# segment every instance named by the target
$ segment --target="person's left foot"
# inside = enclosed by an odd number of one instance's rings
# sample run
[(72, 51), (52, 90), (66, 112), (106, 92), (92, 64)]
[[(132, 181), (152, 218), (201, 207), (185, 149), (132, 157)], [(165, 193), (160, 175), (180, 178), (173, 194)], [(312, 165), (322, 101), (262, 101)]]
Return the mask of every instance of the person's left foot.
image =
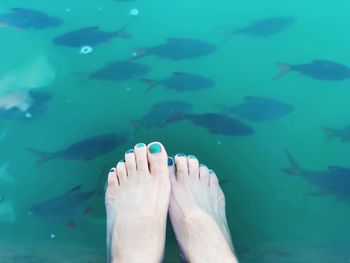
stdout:
[(167, 154), (162, 144), (155, 142), (147, 146), (144, 144), (137, 144), (134, 148), (127, 151), (125, 155), (125, 161), (118, 162), (116, 169), (112, 168), (108, 176), (108, 185), (105, 199), (107, 215), (107, 232), (108, 262), (121, 262), (123, 263), (134, 262), (160, 263), (162, 259), (165, 241), (166, 225), (166, 219), (169, 205), (170, 193), (170, 184), (169, 173), (167, 163)]

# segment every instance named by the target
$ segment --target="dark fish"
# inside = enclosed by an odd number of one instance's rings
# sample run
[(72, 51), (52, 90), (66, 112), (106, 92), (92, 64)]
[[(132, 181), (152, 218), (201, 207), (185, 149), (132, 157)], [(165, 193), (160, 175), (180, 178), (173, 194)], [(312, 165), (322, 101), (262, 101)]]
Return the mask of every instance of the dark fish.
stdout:
[(295, 17), (271, 17), (269, 18), (263, 19), (251, 22), (251, 24), (235, 31), (235, 34), (241, 34), (249, 36), (258, 37), (268, 37), (270, 36), (281, 32), (295, 23), (296, 19)]
[(347, 168), (333, 165), (328, 167), (328, 169), (324, 170), (309, 170), (301, 168), (291, 155), (287, 149), (286, 153), (290, 163), (290, 166), (281, 170), (287, 173), (300, 176), (307, 180), (309, 184), (318, 188), (319, 191), (311, 195), (323, 195), (327, 194), (332, 195), (339, 201), (350, 202), (350, 168)]
[(329, 128), (325, 127), (323, 128), (325, 132), (327, 135), (327, 140), (330, 140), (337, 137), (341, 139), (343, 142), (347, 142), (350, 141), (350, 123), (342, 128), (338, 129)]
[(229, 117), (225, 115), (212, 113), (196, 114), (179, 113), (175, 113), (168, 121), (169, 122), (179, 121), (180, 120), (185, 119), (190, 121), (196, 125), (207, 129), (210, 133), (214, 134), (218, 134), (234, 136), (244, 136), (254, 134), (254, 129), (241, 122), (233, 118)]
[(344, 65), (330, 61), (322, 60), (315, 60), (311, 63), (307, 64), (298, 64), (294, 65), (282, 64), (280, 63), (276, 65), (283, 70), (275, 77), (278, 78), (282, 76), (290, 71), (295, 71), (310, 77), (314, 79), (321, 80), (337, 81), (349, 79), (350, 77), (350, 68)]
[(141, 77), (141, 76), (146, 74), (150, 71), (149, 67), (144, 65), (129, 61), (114, 61), (108, 63), (102, 68), (94, 72), (90, 73), (88, 77), (89, 79), (108, 80), (121, 81), (128, 80), (134, 78)]
[(84, 192), (80, 191), (82, 185), (78, 185), (80, 186), (75, 187), (66, 193), (62, 195), (52, 198), (38, 204), (34, 205), (29, 209), (28, 214), (32, 216), (38, 217), (49, 221), (55, 223), (66, 223), (67, 227), (74, 228), (75, 226), (73, 220), (78, 217), (82, 216), (88, 212), (92, 197), (96, 194), (96, 191), (92, 191)]
[(0, 118), (6, 119), (25, 120), (29, 120), (35, 118), (44, 113), (47, 109), (48, 103), (52, 97), (50, 93), (40, 91), (32, 90), (33, 91), (17, 92), (10, 93), (0, 96)]
[(55, 27), (59, 26), (63, 24), (63, 22), (60, 18), (54, 17), (42, 12), (29, 9), (21, 8), (12, 8), (10, 13), (0, 14), (0, 25), (5, 26), (13, 27), (19, 29), (41, 29), (51, 27)]
[(217, 50), (217, 46), (211, 43), (200, 40), (188, 38), (172, 38), (168, 39), (166, 43), (157, 46), (141, 49), (136, 50), (134, 53), (134, 58), (142, 57), (148, 55), (154, 55), (161, 58), (167, 58), (173, 60), (177, 60), (190, 59), (199, 57), (207, 55)]
[(205, 77), (198, 75), (188, 73), (178, 72), (174, 72), (172, 76), (163, 79), (157, 80), (146, 79), (142, 79), (142, 81), (148, 84), (150, 88), (145, 92), (149, 92), (152, 89), (157, 86), (163, 86), (169, 89), (180, 91), (191, 91), (205, 89), (212, 87), (215, 83), (214, 81)]
[(128, 140), (129, 136), (126, 134), (120, 134), (108, 133), (89, 138), (73, 144), (67, 148), (53, 152), (46, 152), (35, 150), (36, 149), (26, 148), (31, 152), (39, 157), (37, 164), (39, 165), (47, 161), (55, 159), (78, 160), (91, 160), (96, 158), (99, 156), (111, 151), (117, 147), (123, 144)]
[(263, 121), (274, 120), (282, 117), (289, 114), (294, 110), (293, 106), (274, 99), (254, 96), (245, 97), (245, 102), (237, 106), (227, 106), (219, 105), (225, 109), (226, 108), (227, 113), (231, 113), (235, 114), (239, 117), (252, 121)]
[(68, 32), (53, 39), (53, 43), (63, 46), (74, 47), (81, 47), (86, 45), (91, 46), (95, 46), (101, 43), (107, 42), (114, 38), (123, 38), (128, 39), (132, 37), (126, 32), (126, 26), (114, 32), (110, 32), (102, 31), (96, 25), (91, 27), (83, 28)]
[(187, 112), (193, 108), (191, 104), (185, 102), (173, 100), (174, 101), (169, 101), (158, 103), (152, 106), (151, 110), (147, 113), (141, 117), (141, 119), (130, 122), (136, 128), (143, 127), (147, 129), (156, 128), (160, 128), (165, 126), (168, 124), (168, 120), (174, 113), (181, 112)]

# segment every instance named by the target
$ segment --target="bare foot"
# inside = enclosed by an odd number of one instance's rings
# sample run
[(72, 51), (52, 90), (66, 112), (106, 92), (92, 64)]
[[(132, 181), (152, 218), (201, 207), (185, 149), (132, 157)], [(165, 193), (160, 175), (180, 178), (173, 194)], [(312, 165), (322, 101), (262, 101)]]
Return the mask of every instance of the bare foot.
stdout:
[(165, 241), (166, 225), (166, 219), (169, 205), (170, 193), (170, 185), (169, 174), (167, 164), (167, 154), (164, 148), (159, 142), (148, 144), (137, 144), (134, 149), (126, 152), (125, 157), (125, 161), (121, 161), (117, 164), (116, 169), (111, 169), (108, 178), (108, 185), (105, 198), (107, 215), (107, 234), (108, 262), (119, 262), (123, 263), (136, 262), (158, 263), (162, 260)]
[(219, 262), (223, 263), (230, 262), (237, 262), (233, 252), (233, 247), (225, 213), (225, 199), (217, 178), (215, 174), (204, 165), (199, 166), (198, 160), (193, 156), (186, 157), (183, 153), (175, 156), (175, 162), (176, 166), (172, 164), (172, 160), (168, 160), (172, 188), (169, 213), (176, 237), (185, 260), (189, 262), (214, 263)]

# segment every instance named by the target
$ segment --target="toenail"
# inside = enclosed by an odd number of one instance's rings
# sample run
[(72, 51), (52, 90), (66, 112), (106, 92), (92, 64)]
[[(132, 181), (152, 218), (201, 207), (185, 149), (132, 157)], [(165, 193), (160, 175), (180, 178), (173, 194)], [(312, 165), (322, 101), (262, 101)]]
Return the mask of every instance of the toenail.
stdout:
[(195, 159), (197, 158), (193, 155), (192, 155), (187, 156), (191, 159)]
[(183, 153), (180, 153), (176, 154), (176, 156), (180, 157), (187, 156)]
[(160, 153), (161, 151), (161, 146), (159, 144), (155, 143), (151, 145), (150, 145), (149, 149), (150, 153)]
[(198, 165), (201, 167), (206, 167), (206, 165), (202, 164)]
[(127, 154), (133, 153), (134, 152), (133, 149), (129, 149), (126, 153)]
[(170, 157), (168, 157), (168, 166), (172, 166), (173, 164), (173, 159)]
[(115, 170), (115, 168), (111, 168), (110, 171), (110, 172), (114, 172)]
[(213, 173), (215, 172), (211, 169), (209, 169), (210, 174), (211, 173)]
[(144, 147), (147, 146), (143, 143), (139, 143), (135, 146), (138, 148)]
[(125, 161), (126, 160), (122, 159), (118, 162), (120, 163), (124, 163)]

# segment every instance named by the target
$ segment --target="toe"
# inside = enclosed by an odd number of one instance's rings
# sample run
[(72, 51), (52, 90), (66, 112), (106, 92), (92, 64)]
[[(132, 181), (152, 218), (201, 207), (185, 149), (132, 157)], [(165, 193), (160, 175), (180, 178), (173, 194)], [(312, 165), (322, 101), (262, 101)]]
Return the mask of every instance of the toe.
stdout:
[(128, 176), (132, 176), (135, 175), (136, 171), (136, 162), (135, 157), (134, 150), (130, 149), (125, 153), (125, 164)]
[(127, 172), (125, 162), (126, 161), (122, 160), (118, 162), (117, 167), (117, 174), (119, 182), (120, 187), (121, 186), (126, 183), (127, 177)]
[(166, 151), (164, 147), (161, 143), (157, 142), (152, 142), (146, 147), (148, 148), (147, 155), (149, 166), (149, 167), (151, 174), (156, 175), (167, 175), (168, 173), (168, 164), (167, 166), (168, 157)]
[(109, 173), (108, 175), (107, 186), (106, 192), (106, 196), (114, 196), (116, 194), (117, 190), (117, 188), (119, 184), (116, 173), (116, 169), (114, 168), (112, 168)]
[(188, 158), (187, 163), (188, 161), (188, 167), (189, 175), (195, 178), (198, 178), (199, 180), (199, 163), (197, 158), (193, 155), (189, 155)]
[(136, 169), (139, 171), (148, 172), (149, 170), (148, 166), (147, 153), (147, 148), (145, 144), (143, 143), (139, 143), (134, 147), (134, 151), (136, 162)]
[(182, 153), (180, 153), (175, 156), (176, 174), (178, 180), (180, 180), (188, 178), (189, 175), (187, 159), (186, 155)]
[(214, 171), (213, 170), (209, 170), (209, 182), (210, 186), (211, 186), (215, 187), (219, 185), (219, 182), (217, 177)]
[(201, 164), (199, 168), (200, 172), (200, 181), (208, 185), (209, 185), (209, 172), (210, 174), (208, 167), (202, 164)]
[(175, 167), (173, 158), (172, 157), (168, 157), (168, 166), (169, 172), (171, 183), (175, 183), (176, 181)]

